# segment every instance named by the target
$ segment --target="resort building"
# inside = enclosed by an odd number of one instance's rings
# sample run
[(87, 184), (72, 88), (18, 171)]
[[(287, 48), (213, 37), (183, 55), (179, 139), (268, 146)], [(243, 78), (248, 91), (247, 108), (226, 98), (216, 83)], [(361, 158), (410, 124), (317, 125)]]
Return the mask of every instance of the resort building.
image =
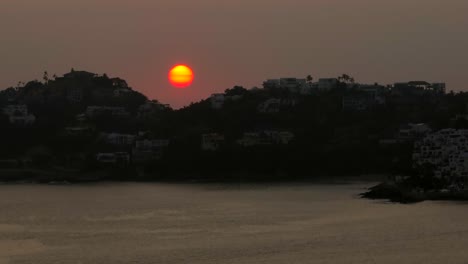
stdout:
[(218, 94), (212, 94), (210, 98), (211, 106), (214, 109), (221, 109), (223, 107), (225, 100), (225, 95), (220, 93)]
[(142, 163), (149, 162), (153, 160), (157, 160), (162, 158), (164, 151), (170, 144), (170, 140), (166, 139), (143, 139), (141, 140), (137, 140), (132, 150), (133, 157), (133, 162), (138, 163)]
[(3, 108), (3, 114), (7, 116), (11, 124), (22, 125), (29, 125), (33, 124), (36, 120), (35, 116), (31, 114), (28, 113), (28, 107), (25, 105), (11, 104), (13, 105), (8, 105)]
[(86, 110), (86, 115), (89, 117), (95, 117), (108, 115), (114, 117), (121, 118), (128, 117), (129, 113), (126, 111), (124, 107), (119, 107), (99, 106), (88, 106)]
[(208, 134), (203, 134), (202, 137), (202, 142), (201, 146), (202, 150), (211, 151), (215, 151), (219, 149), (222, 144), (223, 144), (225, 139), (224, 136), (216, 133), (212, 133)]
[(455, 180), (468, 179), (468, 129), (444, 129), (439, 131), (429, 134), (421, 140), (417, 141), (414, 146), (413, 161), (414, 168), (428, 165), (433, 167), (435, 176), (439, 178), (443, 178)]
[(135, 141), (136, 137), (137, 136), (128, 134), (110, 133), (102, 133), (101, 135), (103, 140), (107, 143), (112, 145), (116, 145), (125, 146), (132, 145)]

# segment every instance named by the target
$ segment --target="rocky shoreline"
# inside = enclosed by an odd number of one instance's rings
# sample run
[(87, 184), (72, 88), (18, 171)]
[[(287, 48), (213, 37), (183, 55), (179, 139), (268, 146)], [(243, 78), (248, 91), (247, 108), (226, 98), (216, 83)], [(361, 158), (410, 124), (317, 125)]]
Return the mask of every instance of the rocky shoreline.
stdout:
[(433, 201), (441, 200), (464, 201), (468, 201), (468, 190), (455, 191), (451, 191), (446, 189), (438, 190), (433, 190), (425, 191), (418, 189), (411, 188), (391, 182), (384, 182), (368, 189), (368, 191), (360, 194), (362, 198), (377, 200), (388, 200), (392, 202), (401, 203), (415, 203), (424, 201), (429, 200), (435, 200)]

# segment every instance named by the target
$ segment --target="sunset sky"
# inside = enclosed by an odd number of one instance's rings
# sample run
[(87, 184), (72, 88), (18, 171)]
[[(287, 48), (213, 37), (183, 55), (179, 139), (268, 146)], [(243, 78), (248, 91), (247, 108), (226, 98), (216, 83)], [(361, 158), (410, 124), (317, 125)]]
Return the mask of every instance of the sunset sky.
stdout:
[[(0, 0), (0, 30), (1, 34), (0, 63), (0, 89), (14, 86), (20, 81), (40, 79), (44, 70), (61, 75), (73, 68), (125, 78), (132, 87), (148, 96), (178, 108), (235, 85), (260, 86), (264, 79), (280, 77), (305, 77), (308, 73), (315, 77), (334, 77), (344, 73), (354, 76), (357, 81), (387, 83), (413, 80), (446, 81), (450, 90), (468, 90), (466, 79), (468, 68), (468, 1), (464, 0), (199, 0), (89, 0), (75, 1), (53, 0)], [(194, 69), (195, 77), (193, 85), (186, 89), (174, 89), (167, 79), (168, 70), (177, 63), (186, 63)]]

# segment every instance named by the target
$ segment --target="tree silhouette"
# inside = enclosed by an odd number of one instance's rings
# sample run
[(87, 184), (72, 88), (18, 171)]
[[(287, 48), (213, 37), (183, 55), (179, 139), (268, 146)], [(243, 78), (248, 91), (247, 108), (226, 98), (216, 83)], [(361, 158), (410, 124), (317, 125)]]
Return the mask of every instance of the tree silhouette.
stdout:
[(45, 84), (47, 84), (49, 82), (49, 78), (48, 73), (46, 70), (43, 75), (43, 79)]

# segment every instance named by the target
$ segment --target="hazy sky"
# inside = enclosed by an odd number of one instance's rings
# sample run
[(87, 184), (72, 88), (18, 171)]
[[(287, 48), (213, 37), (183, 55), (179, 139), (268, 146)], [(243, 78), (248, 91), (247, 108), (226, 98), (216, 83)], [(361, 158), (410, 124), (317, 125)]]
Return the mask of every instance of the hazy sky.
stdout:
[[(387, 83), (412, 80), (446, 81), (450, 90), (468, 90), (468, 85), (464, 85), (468, 68), (468, 0), (224, 0), (0, 0), (0, 89), (15, 85), (20, 81), (40, 79), (44, 70), (61, 75), (72, 68), (122, 77), (135, 89), (154, 99), (180, 107), (236, 85), (248, 87), (260, 86), (264, 79), (281, 77), (333, 77), (346, 72), (359, 81)], [(179, 90), (172, 88), (167, 80), (168, 68), (177, 63), (186, 63), (193, 67), (195, 74), (194, 84), (189, 89)]]

